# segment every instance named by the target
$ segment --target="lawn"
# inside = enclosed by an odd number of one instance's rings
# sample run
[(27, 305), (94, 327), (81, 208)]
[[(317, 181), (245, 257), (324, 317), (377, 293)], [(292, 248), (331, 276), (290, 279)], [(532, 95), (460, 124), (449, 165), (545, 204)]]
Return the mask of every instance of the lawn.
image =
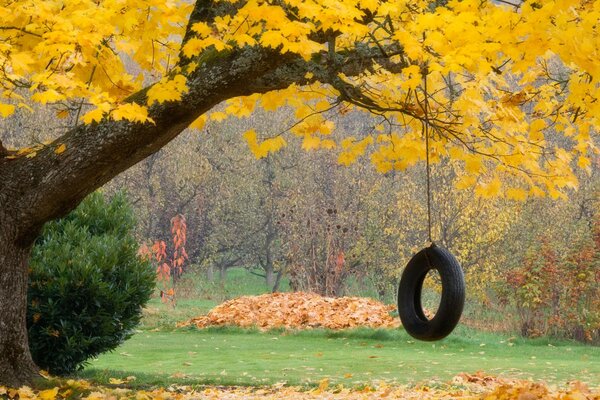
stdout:
[(499, 334), (485, 333), (461, 326), (449, 337), (440, 342), (430, 343), (415, 341), (402, 330), (383, 330), (361, 329), (349, 331), (332, 331), (322, 330), (287, 332), (279, 331), (262, 332), (240, 328), (174, 329), (175, 323), (207, 312), (220, 302), (232, 297), (265, 293), (264, 280), (241, 269), (232, 269), (223, 285), (196, 279), (187, 282), (189, 295), (197, 299), (180, 299), (175, 309), (154, 298), (146, 308), (139, 331), (119, 348), (92, 361), (78, 376), (109, 384), (110, 378), (137, 377), (128, 386), (160, 385), (167, 386), (173, 383), (233, 385), (270, 385), (284, 382), (290, 385), (312, 386), (327, 378), (330, 383), (356, 387), (380, 381), (412, 385), (423, 383), (428, 385), (448, 381), (461, 372), (473, 373), (479, 371), (502, 377), (539, 380), (552, 384), (563, 385), (572, 380), (579, 380), (596, 387), (600, 387), (600, 347), (586, 346), (578, 343), (545, 339), (530, 340)]
[(278, 331), (264, 333), (236, 328), (212, 328), (203, 330), (191, 329), (169, 331), (161, 330), (142, 330), (115, 351), (101, 356), (92, 362), (79, 376), (106, 383), (109, 378), (121, 378), (132, 375), (136, 376), (138, 384), (154, 384), (167, 385), (174, 382), (231, 385), (267, 385), (284, 382), (290, 385), (312, 385), (327, 377), (332, 384), (358, 386), (382, 380), (390, 383), (409, 384), (445, 382), (461, 372), (473, 373), (482, 370), (489, 374), (512, 378), (533, 379), (561, 385), (572, 380), (579, 380), (598, 388), (600, 384), (600, 348), (565, 342), (550, 342), (546, 340), (527, 340), (482, 333), (461, 327), (451, 337), (436, 343), (417, 342), (401, 330), (388, 331), (363, 329), (338, 332), (320, 330), (289, 333)]

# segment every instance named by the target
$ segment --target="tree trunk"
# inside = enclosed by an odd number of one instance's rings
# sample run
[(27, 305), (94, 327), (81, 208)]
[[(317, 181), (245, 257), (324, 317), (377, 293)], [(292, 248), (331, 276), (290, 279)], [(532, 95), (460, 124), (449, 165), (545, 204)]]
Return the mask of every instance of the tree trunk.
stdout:
[(227, 266), (220, 266), (219, 269), (219, 276), (220, 282), (223, 286), (227, 278)]
[(265, 268), (265, 276), (266, 284), (268, 288), (273, 288), (275, 283), (276, 275), (274, 270), (272, 264), (268, 264)]
[(282, 277), (283, 277), (284, 270), (279, 270), (277, 273), (275, 281), (272, 287), (272, 288), (271, 292), (274, 293), (278, 292)]
[(31, 248), (30, 244), (18, 245), (16, 239), (16, 233), (12, 222), (0, 214), (0, 267), (3, 272), (0, 277), (0, 385), (6, 385), (10, 387), (18, 387), (24, 382), (29, 382), (38, 375), (38, 369), (32, 360), (29, 349), (26, 321), (28, 278), (28, 267), (27, 262)]

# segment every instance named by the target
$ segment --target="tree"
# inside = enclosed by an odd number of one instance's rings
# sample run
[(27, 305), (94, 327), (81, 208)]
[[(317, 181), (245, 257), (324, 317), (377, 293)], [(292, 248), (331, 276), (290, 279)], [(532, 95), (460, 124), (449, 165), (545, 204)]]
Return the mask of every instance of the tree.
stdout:
[[(151, 155), (219, 103), (230, 100), (225, 112), (212, 113), (211, 119), (221, 120), (228, 114), (246, 116), (259, 100), (263, 108), (293, 107), (300, 122), (291, 129), (309, 147), (341, 147), (340, 163), (352, 163), (371, 145), (376, 150), (371, 159), (380, 171), (407, 168), (424, 158), (423, 133), (432, 138), (432, 149), (438, 156), (448, 156), (465, 163), (465, 181), (485, 174), (479, 185), (483, 194), (517, 197), (547, 193), (555, 197), (576, 184), (573, 167), (590, 168), (589, 154), (594, 151), (600, 106), (597, 28), (600, 5), (588, 0), (527, 1), (509, 6), (475, 0), (441, 2), (396, 0), (391, 2), (341, 0), (324, 2), (247, 0), (238, 2), (135, 0), (116, 2), (84, 0), (70, 2), (17, 0), (0, 5), (0, 73), (3, 116), (27, 112), (30, 102), (56, 108), (58, 118), (73, 115), (73, 126), (64, 129), (53, 141), (13, 150), (0, 146), (0, 365), (0, 384), (17, 385), (30, 381), (38, 372), (29, 355), (25, 322), (28, 256), (43, 223), (68, 213), (90, 192), (134, 164)], [(333, 127), (319, 113), (334, 107), (343, 113), (350, 107), (363, 107), (381, 116), (381, 127), (335, 143), (326, 138)], [(259, 158), (285, 145), (284, 134), (274, 127), (272, 132), (247, 131), (245, 136), (251, 149)], [(126, 72), (125, 59), (134, 61), (143, 73), (132, 76)], [(503, 188), (501, 175), (518, 176), (515, 187)]]

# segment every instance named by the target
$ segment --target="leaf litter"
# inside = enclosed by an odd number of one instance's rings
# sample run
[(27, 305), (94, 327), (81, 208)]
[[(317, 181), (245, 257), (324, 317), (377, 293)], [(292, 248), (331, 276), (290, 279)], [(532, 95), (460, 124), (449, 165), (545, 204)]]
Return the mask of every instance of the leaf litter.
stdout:
[(291, 293), (274, 293), (255, 296), (244, 296), (227, 301), (215, 307), (206, 314), (177, 324), (178, 327), (195, 326), (199, 328), (214, 326), (227, 326), (256, 327), (262, 330), (276, 328), (299, 329), (323, 328), (332, 329), (343, 329), (359, 327), (382, 328), (394, 328), (400, 326), (399, 318), (390, 315), (395, 309), (395, 305), (386, 305), (374, 299), (359, 297), (344, 297), (336, 298), (324, 297), (314, 293), (300, 292)]
[(460, 373), (450, 382), (444, 384), (422, 385), (413, 387), (388, 385), (384, 381), (358, 388), (348, 388), (341, 385), (330, 385), (329, 380), (324, 378), (315, 388), (290, 387), (281, 384), (265, 387), (245, 387), (173, 385), (140, 390), (131, 389), (121, 386), (100, 386), (84, 380), (61, 380), (59, 385), (49, 389), (37, 390), (25, 386), (17, 389), (0, 386), (0, 398), (15, 400), (55, 400), (70, 399), (93, 400), (115, 400), (122, 399), (155, 400), (228, 399), (268, 400), (283, 399), (329, 399), (361, 400), (366, 399), (465, 399), (500, 400), (508, 399), (527, 400), (541, 399), (556, 400), (600, 400), (600, 391), (591, 389), (579, 381), (572, 382), (565, 388), (559, 388), (542, 383), (523, 380), (506, 379), (487, 375), (480, 372), (473, 374)]

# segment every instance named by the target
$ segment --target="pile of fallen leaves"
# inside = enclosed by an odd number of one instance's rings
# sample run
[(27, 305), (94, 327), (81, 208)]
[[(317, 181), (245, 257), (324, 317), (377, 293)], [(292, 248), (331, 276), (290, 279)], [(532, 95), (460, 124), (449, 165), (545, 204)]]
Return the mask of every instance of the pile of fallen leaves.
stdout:
[(122, 380), (112, 379), (117, 385), (99, 386), (84, 380), (69, 380), (61, 382), (56, 386), (46, 390), (37, 390), (26, 387), (12, 389), (0, 386), (0, 398), (24, 400), (29, 399), (52, 400), (74, 398), (85, 400), (108, 400), (127, 399), (146, 400), (159, 399), (163, 400), (220, 399), (259, 399), (263, 400), (276, 399), (332, 399), (359, 400), (389, 398), (394, 399), (474, 399), (497, 400), (511, 399), (526, 400), (544, 399), (553, 400), (600, 400), (600, 391), (591, 389), (581, 382), (573, 382), (566, 388), (550, 387), (542, 383), (519, 380), (507, 380), (478, 373), (473, 375), (461, 374), (446, 384), (420, 385), (415, 387), (399, 386), (392, 386), (382, 382), (357, 388), (347, 388), (340, 385), (330, 385), (327, 379), (322, 380), (317, 388), (303, 389), (279, 384), (268, 387), (241, 387), (172, 385), (165, 388), (134, 390), (120, 384)]
[(303, 329), (320, 327), (331, 329), (342, 329), (358, 327), (385, 328), (396, 327), (400, 325), (399, 319), (391, 316), (390, 311), (394, 310), (396, 306), (386, 305), (371, 298), (351, 297), (331, 298), (312, 293), (295, 292), (291, 293), (276, 293), (257, 296), (243, 296), (223, 303), (212, 309), (209, 313), (178, 324), (178, 328), (194, 325), (200, 328), (225, 325), (247, 327), (257, 327), (264, 330), (274, 328)]

